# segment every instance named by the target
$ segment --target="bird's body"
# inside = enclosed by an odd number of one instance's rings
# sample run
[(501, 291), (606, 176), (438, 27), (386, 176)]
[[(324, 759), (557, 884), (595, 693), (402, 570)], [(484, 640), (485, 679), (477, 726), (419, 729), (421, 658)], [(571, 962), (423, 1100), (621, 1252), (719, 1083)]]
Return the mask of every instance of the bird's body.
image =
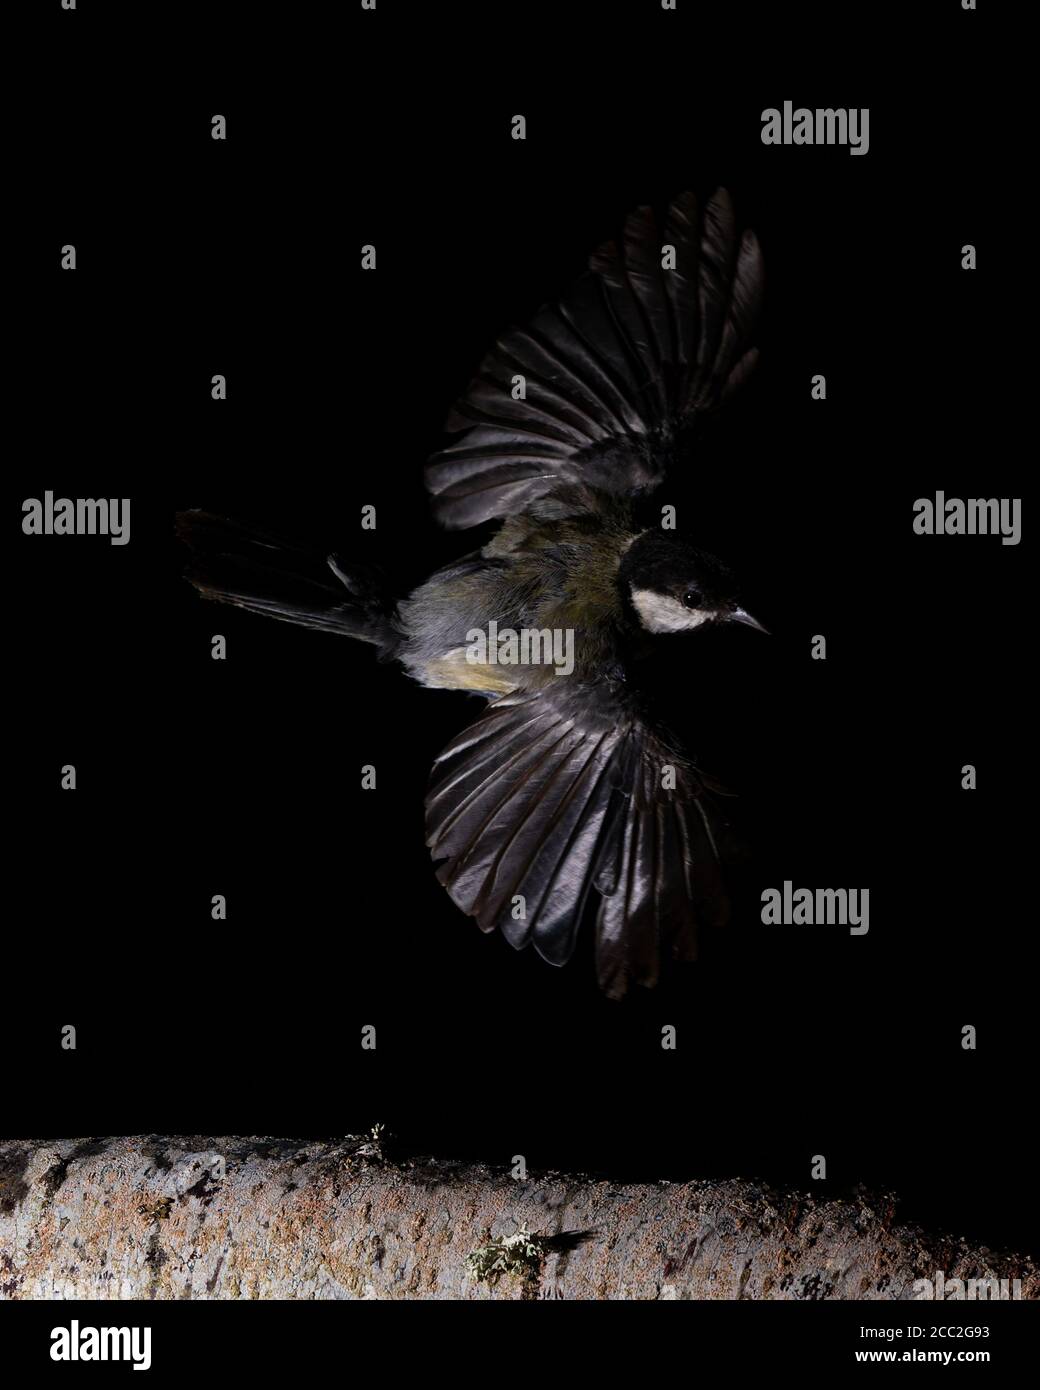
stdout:
[(622, 559), (637, 535), (623, 507), (570, 517), (541, 520), (525, 515), (505, 521), (493, 540), (480, 552), (438, 572), (397, 607), (401, 632), (400, 659), (412, 675), (423, 685), (501, 693), (536, 690), (559, 678), (551, 661), (491, 665), (473, 659), (472, 631), (486, 631), (493, 621), (498, 631), (561, 632), (573, 634), (575, 680), (593, 679), (613, 660), (628, 628), (617, 578)]
[(190, 577), (204, 595), (279, 618), (371, 642), (422, 685), (482, 694), (490, 705), (436, 760), (427, 803), (428, 843), (448, 893), (478, 924), (561, 965), (570, 957), (586, 905), (597, 900), (597, 973), (604, 992), (618, 998), (631, 982), (656, 984), (663, 957), (694, 958), (698, 924), (723, 921), (728, 904), (718, 861), (726, 824), (712, 786), (682, 755), (642, 706), (638, 659), (663, 635), (731, 621), (758, 626), (740, 606), (733, 577), (719, 561), (636, 516), (639, 502), (688, 457), (696, 419), (739, 385), (755, 360), (747, 342), (761, 290), (761, 260), (752, 235), (736, 242), (729, 199), (717, 193), (700, 218), (691, 194), (671, 204), (661, 238), (649, 209), (632, 214), (620, 249), (611, 244), (593, 255), (587, 277), (560, 303), (500, 338), (448, 420), (458, 438), (428, 462), (426, 478), (437, 520), (454, 529), (497, 519), (499, 528), (483, 547), (440, 569), (408, 596), (396, 602), (333, 556), (325, 565), (256, 531), (200, 512), (180, 514), (180, 531), (197, 556)]

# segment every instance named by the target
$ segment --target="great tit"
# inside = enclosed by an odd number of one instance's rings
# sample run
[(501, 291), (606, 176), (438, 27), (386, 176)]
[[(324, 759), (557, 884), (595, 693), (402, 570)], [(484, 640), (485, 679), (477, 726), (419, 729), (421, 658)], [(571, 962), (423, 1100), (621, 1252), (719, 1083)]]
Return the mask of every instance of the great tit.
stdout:
[(660, 527), (640, 527), (637, 505), (690, 457), (695, 424), (741, 386), (757, 360), (749, 341), (762, 294), (762, 259), (754, 233), (737, 238), (731, 199), (720, 189), (701, 210), (690, 192), (673, 201), (660, 229), (651, 209), (642, 206), (627, 218), (622, 238), (593, 252), (588, 271), (561, 300), (499, 337), (446, 422), (452, 440), (426, 462), (425, 479), (436, 521), (453, 530), (500, 522), (488, 544), (439, 570), (397, 603), (337, 556), (322, 559), (244, 525), (199, 510), (178, 514), (178, 532), (194, 551), (188, 577), (204, 596), (294, 623), (367, 641), (423, 685), (477, 692), (487, 707), (436, 759), (426, 802), (427, 839), (441, 884), (486, 933), (497, 927), (517, 949), (530, 945), (555, 966), (569, 961), (587, 905), (595, 904), (595, 969), (603, 992), (619, 999), (631, 984), (656, 985), (664, 959), (694, 960), (699, 923), (721, 924), (729, 913), (719, 854), (727, 826), (716, 784), (695, 768), (646, 710), (638, 690), (640, 657), (664, 636), (731, 622), (760, 627), (742, 605), (733, 576), (723, 563)]

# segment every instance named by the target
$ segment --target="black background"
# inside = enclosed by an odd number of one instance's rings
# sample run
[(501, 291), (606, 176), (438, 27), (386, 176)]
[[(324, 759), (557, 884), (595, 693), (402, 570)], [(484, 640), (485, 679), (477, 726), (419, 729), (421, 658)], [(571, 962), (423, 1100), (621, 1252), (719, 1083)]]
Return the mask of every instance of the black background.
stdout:
[[(50, 15), (39, 71), (41, 181), (28, 208), (25, 261), (33, 302), (12, 384), (26, 431), (8, 474), (13, 518), (29, 495), (131, 497), (132, 542), (11, 535), (18, 573), (9, 613), (19, 707), (15, 744), (15, 907), (3, 954), (7, 1019), (4, 1133), (355, 1133), (383, 1120), (412, 1148), (641, 1177), (746, 1176), (809, 1187), (812, 1155), (827, 1156), (829, 1192), (879, 1185), (901, 1193), (901, 1212), (995, 1244), (1040, 1245), (1026, 1190), (1031, 918), (1024, 901), (1025, 832), (1016, 811), (1025, 697), (1025, 542), (913, 536), (912, 501), (925, 495), (1022, 497), (1015, 452), (1000, 424), (1016, 376), (997, 346), (993, 285), (1008, 227), (992, 208), (998, 138), (961, 84), (989, 21), (948, 6), (838, 21), (810, 12), (715, 25), (694, 5), (404, 7), (381, 0), (376, 16), (119, 9)], [(598, 996), (588, 939), (564, 971), (479, 933), (436, 885), (423, 841), (422, 798), (432, 758), (479, 707), (458, 693), (422, 691), (359, 645), (203, 604), (181, 579), (173, 512), (204, 505), (385, 566), (403, 591), (475, 540), (436, 532), (426, 513), (420, 473), (449, 407), (496, 334), (562, 290), (632, 206), (722, 184), (763, 243), (768, 283), (758, 375), (661, 499), (678, 505), (681, 530), (731, 562), (772, 639), (745, 632), (678, 639), (658, 680), (691, 748), (737, 787), (753, 861), (735, 881), (737, 919), (705, 942), (702, 962), (617, 1005)], [(762, 146), (760, 112), (787, 99), (809, 106), (870, 107), (870, 152)], [(870, 933), (761, 925), (759, 895), (783, 883), (870, 888)], [(980, 245), (980, 271), (959, 269), (966, 241)], [(359, 271), (359, 246), (378, 246), (378, 271)], [(77, 271), (57, 270), (63, 243), (77, 245)], [(210, 920), (212, 894), (228, 896), (228, 922)], [(212, 374), (228, 375), (228, 401), (210, 400)], [(228, 661), (209, 658), (212, 633), (228, 636)], [(62, 764), (76, 764), (78, 790), (59, 791)], [(960, 768), (978, 765), (979, 790), (961, 791)], [(814, 373), (827, 375), (828, 401), (810, 401)], [(812, 635), (827, 636), (828, 660), (809, 660)], [(377, 506), (378, 530), (360, 530), (361, 505)], [(228, 117), (227, 142), (209, 138), (215, 112)], [(59, 1048), (64, 1023), (78, 1027), (77, 1051)], [(378, 792), (359, 788), (366, 763), (378, 767)], [(360, 1050), (363, 1024), (378, 1028), (376, 1052)], [(677, 1051), (660, 1049), (663, 1025), (678, 1028)], [(967, 1023), (978, 1028), (978, 1052), (960, 1048)], [(527, 142), (509, 138), (518, 112), (527, 116)]]

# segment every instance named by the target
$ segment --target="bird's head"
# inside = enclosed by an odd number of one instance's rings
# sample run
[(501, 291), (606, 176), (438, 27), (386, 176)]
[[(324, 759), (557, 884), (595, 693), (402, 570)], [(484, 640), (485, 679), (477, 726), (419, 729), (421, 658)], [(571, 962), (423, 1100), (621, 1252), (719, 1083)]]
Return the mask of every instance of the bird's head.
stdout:
[(660, 531), (646, 531), (636, 538), (623, 557), (618, 574), (623, 599), (642, 628), (653, 634), (689, 631), (711, 624), (740, 623), (764, 632), (765, 628), (740, 605), (735, 577), (724, 564), (712, 555), (695, 549), (676, 537)]

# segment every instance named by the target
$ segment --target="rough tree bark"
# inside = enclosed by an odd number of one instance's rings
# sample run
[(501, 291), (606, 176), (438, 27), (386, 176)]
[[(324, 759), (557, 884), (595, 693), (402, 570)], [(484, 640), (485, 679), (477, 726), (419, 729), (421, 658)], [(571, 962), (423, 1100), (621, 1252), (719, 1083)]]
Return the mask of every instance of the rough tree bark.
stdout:
[[(570, 1299), (905, 1299), (914, 1297), (913, 1282), (921, 1277), (1020, 1279), (1022, 1298), (1040, 1297), (1040, 1271), (1028, 1257), (1000, 1254), (894, 1223), (885, 1201), (839, 1202), (783, 1193), (746, 1181), (626, 1184), (552, 1172), (518, 1182), (507, 1171), (429, 1158), (392, 1161), (357, 1137), (332, 1141), (150, 1136), (100, 1139), (0, 1142), (0, 1296), (7, 1298), (122, 1298), (461, 1299), (559, 1297)], [(473, 1278), (465, 1257), (491, 1238), (512, 1235), (519, 1222), (547, 1237), (544, 1262), (535, 1277), (503, 1276), (493, 1286)]]

